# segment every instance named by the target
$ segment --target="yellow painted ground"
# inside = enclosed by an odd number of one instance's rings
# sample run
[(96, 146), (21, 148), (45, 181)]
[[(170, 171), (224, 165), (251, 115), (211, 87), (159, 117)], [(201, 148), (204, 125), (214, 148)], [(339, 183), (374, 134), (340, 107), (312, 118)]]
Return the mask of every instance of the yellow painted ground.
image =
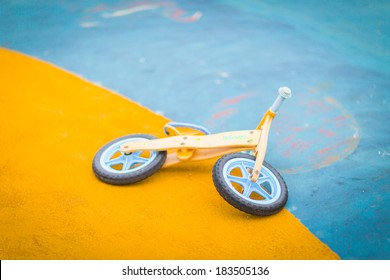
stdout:
[(212, 183), (211, 172), (213, 161), (189, 163), (162, 170), (144, 182), (129, 187), (115, 187), (102, 183), (95, 178), (91, 169), (91, 162), (96, 151), (109, 140), (126, 134), (142, 132), (160, 136), (166, 119), (107, 90), (103, 89), (51, 65), (5, 49), (0, 49), (0, 259), (338, 259), (337, 255), (322, 243), (286, 210), (272, 217), (262, 218), (253, 217), (242, 213), (228, 205), (217, 193)]

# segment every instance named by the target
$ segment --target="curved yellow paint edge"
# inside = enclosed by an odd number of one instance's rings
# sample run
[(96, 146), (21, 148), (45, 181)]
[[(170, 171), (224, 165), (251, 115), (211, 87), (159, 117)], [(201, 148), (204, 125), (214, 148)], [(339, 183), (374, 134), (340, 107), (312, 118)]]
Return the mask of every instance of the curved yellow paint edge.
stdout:
[(102, 183), (95, 178), (91, 169), (92, 158), (97, 150), (108, 141), (121, 135), (140, 132), (160, 136), (166, 119), (120, 96), (49, 64), (12, 51), (0, 48), (0, 230), (0, 259), (224, 259), (338, 259), (337, 255), (321, 242), (286, 210), (274, 216), (265, 218), (252, 217), (237, 211), (225, 202), (215, 191), (211, 177), (212, 161), (189, 163), (162, 170), (144, 182), (126, 187), (115, 187)]

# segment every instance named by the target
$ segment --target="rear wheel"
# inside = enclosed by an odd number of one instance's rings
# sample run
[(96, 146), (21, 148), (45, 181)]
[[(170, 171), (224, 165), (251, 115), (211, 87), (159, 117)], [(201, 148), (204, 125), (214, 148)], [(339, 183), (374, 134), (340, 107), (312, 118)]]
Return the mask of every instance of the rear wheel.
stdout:
[(166, 151), (136, 151), (129, 154), (125, 154), (120, 151), (120, 146), (126, 142), (151, 140), (157, 138), (153, 136), (145, 134), (134, 134), (118, 138), (108, 143), (99, 150), (94, 157), (92, 167), (96, 177), (104, 182), (115, 185), (123, 185), (135, 183), (145, 179), (157, 172), (163, 165), (166, 159), (167, 154)]
[(259, 178), (255, 183), (250, 180), (250, 176), (254, 167), (256, 158), (251, 155), (240, 153), (236, 153), (223, 156), (215, 164), (213, 170), (213, 180), (216, 188), (220, 195), (231, 205), (240, 210), (250, 214), (264, 216), (274, 214), (282, 210), (286, 203), (288, 198), (288, 192), (287, 187), (282, 177), (276, 169), (264, 161)]

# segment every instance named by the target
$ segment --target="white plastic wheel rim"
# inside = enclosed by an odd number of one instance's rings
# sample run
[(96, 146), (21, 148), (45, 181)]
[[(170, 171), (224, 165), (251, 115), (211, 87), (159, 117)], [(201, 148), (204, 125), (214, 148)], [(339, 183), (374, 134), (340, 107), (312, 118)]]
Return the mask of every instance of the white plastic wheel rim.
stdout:
[[(126, 142), (150, 140), (146, 138), (137, 137), (135, 138), (129, 138), (118, 141), (113, 143), (105, 149), (100, 158), (100, 164), (104, 170), (113, 173), (124, 174), (134, 172), (149, 165), (158, 156), (158, 152), (154, 151), (150, 151), (150, 154), (148, 158), (139, 156), (143, 153), (143, 151), (139, 151), (131, 153), (130, 155), (126, 155), (120, 151), (120, 146)], [(122, 170), (118, 170), (113, 168), (112, 166), (118, 165), (122, 164)], [(116, 153), (119, 156), (112, 158)], [(133, 165), (137, 165), (136, 167), (132, 168)]]
[[(233, 158), (226, 162), (223, 168), (223, 177), (225, 181), (231, 190), (238, 196), (252, 203), (261, 205), (265, 205), (273, 203), (279, 199), (281, 195), (281, 187), (279, 182), (275, 175), (265, 166), (262, 166), (261, 173), (257, 182), (252, 182), (250, 179), (250, 174), (248, 170), (249, 169), (253, 170), (254, 165), (255, 161), (250, 159), (244, 158)], [(241, 170), (242, 176), (237, 176), (231, 175), (231, 172), (238, 167)], [(262, 200), (254, 199), (250, 197), (253, 192), (262, 197)], [(232, 183), (235, 183), (239, 185), (243, 188), (242, 192), (238, 191), (233, 185)], [(264, 187), (266, 184), (267, 188)]]

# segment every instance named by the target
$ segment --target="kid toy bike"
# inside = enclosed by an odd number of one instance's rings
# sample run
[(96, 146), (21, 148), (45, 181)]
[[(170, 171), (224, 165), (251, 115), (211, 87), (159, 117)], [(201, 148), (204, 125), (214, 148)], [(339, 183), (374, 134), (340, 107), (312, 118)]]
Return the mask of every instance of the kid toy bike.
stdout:
[(270, 126), (284, 100), (291, 97), (291, 90), (286, 87), (280, 87), (278, 96), (272, 105), (264, 115), (256, 129), (227, 132), (215, 134), (210, 134), (206, 128), (197, 125), (182, 123), (169, 123), (164, 126), (164, 132), (168, 137), (157, 139), (153, 136), (145, 134), (132, 134), (114, 140), (108, 143), (99, 150), (93, 160), (93, 171), (98, 178), (107, 183), (117, 185), (125, 185), (135, 183), (145, 179), (158, 171), (161, 167), (165, 167), (185, 161), (208, 159), (224, 155), (215, 163), (212, 173), (213, 181), (218, 192), (226, 201), (236, 208), (247, 213), (263, 216), (277, 213), (285, 206), (288, 196), (287, 186), (279, 172), (264, 160)]

